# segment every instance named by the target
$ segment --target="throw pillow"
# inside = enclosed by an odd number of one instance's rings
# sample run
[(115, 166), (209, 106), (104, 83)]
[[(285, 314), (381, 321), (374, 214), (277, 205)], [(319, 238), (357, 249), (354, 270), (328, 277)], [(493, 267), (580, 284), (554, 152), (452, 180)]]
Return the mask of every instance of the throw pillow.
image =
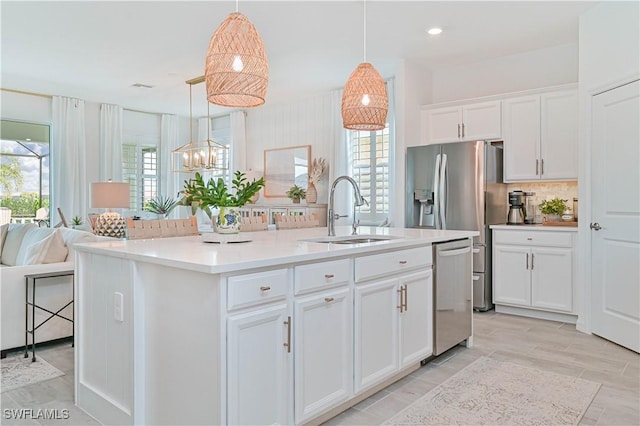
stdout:
[(1, 226), (0, 227), (0, 253), (1, 255), (4, 244), (5, 239), (8, 231), (9, 225), (10, 224), (5, 224)]
[(69, 252), (67, 258), (69, 261), (74, 262), (75, 260), (75, 251), (73, 248), (73, 244), (79, 243), (94, 242), (98, 240), (98, 237), (92, 233), (84, 231), (67, 228), (59, 228), (63, 238), (66, 246)]
[(4, 243), (0, 262), (4, 265), (15, 266), (17, 257), (25, 235), (29, 230), (37, 228), (37, 225), (33, 224), (10, 224), (8, 228)]
[(61, 233), (56, 229), (53, 233), (44, 239), (29, 246), (26, 251), (23, 265), (43, 264), (64, 262), (67, 256), (68, 251), (65, 245)]
[(25, 258), (28, 247), (45, 239), (54, 233), (55, 229), (51, 228), (40, 228), (36, 226), (35, 228), (31, 228), (25, 233), (21, 244), (16, 257), (15, 265), (22, 265), (27, 264)]

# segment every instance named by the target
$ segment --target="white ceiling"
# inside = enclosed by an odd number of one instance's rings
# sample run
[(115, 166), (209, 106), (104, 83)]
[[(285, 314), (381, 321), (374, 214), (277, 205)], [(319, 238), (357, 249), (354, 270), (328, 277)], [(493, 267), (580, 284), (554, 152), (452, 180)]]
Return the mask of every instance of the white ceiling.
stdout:
[[(89, 101), (119, 104), (126, 108), (152, 112), (165, 112), (189, 116), (189, 87), (185, 81), (203, 74), (205, 56), (211, 35), (228, 14), (235, 11), (235, 1), (70, 1), (3, 1), (1, 5), (1, 84), (3, 88), (81, 98)], [(578, 42), (578, 16), (595, 3), (572, 1), (384, 1), (368, 0), (367, 5), (367, 58), (385, 78), (392, 76), (400, 60), (407, 59), (433, 70), (546, 47)], [(340, 87), (363, 58), (363, 1), (241, 1), (238, 9), (255, 24), (265, 43), (270, 69), (267, 105), (306, 97)], [(194, 116), (207, 114), (203, 83), (193, 87)], [(435, 37), (426, 35), (426, 28), (442, 26), (444, 33)], [(211, 105), (211, 115), (229, 110)], [(153, 89), (131, 87), (135, 83), (149, 84)]]

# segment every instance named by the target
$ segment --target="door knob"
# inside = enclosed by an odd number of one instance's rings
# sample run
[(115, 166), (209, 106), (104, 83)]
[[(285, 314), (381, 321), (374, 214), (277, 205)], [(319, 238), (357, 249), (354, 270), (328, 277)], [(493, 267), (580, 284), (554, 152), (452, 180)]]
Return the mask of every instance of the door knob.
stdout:
[(590, 224), (590, 228), (596, 231), (598, 231), (602, 229), (602, 227), (598, 224), (600, 223), (595, 222)]

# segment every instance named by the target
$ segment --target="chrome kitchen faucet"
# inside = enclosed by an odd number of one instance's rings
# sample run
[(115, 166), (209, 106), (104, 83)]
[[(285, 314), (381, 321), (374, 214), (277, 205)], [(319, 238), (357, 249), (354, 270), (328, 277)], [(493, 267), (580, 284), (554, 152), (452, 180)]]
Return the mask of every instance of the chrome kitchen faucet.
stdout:
[(348, 176), (343, 175), (336, 178), (331, 186), (328, 210), (328, 218), (327, 222), (328, 226), (328, 236), (335, 236), (335, 220), (344, 217), (348, 217), (345, 215), (340, 215), (334, 212), (334, 195), (336, 184), (342, 180), (346, 180), (351, 183), (354, 191), (353, 217), (352, 230), (352, 235), (357, 235), (357, 228), (359, 225), (359, 221), (356, 221), (356, 207), (364, 205), (364, 204), (369, 205), (366, 199), (361, 195), (360, 190), (355, 180)]

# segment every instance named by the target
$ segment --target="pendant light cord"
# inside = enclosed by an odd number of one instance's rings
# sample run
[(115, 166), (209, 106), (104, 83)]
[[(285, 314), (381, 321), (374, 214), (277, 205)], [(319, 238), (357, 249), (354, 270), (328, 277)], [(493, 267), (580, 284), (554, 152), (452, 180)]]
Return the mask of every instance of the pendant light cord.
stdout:
[(366, 0), (363, 0), (363, 6), (364, 4), (363, 11), (363, 20), (364, 24), (363, 25), (363, 62), (367, 63), (366, 62), (366, 12)]
[(190, 89), (190, 123), (190, 144), (192, 140), (193, 142), (193, 122), (192, 103), (192, 89), (193, 85), (191, 84), (189, 85)]
[(236, 13), (240, 12), (239, 11), (239, 0), (236, 0)]

